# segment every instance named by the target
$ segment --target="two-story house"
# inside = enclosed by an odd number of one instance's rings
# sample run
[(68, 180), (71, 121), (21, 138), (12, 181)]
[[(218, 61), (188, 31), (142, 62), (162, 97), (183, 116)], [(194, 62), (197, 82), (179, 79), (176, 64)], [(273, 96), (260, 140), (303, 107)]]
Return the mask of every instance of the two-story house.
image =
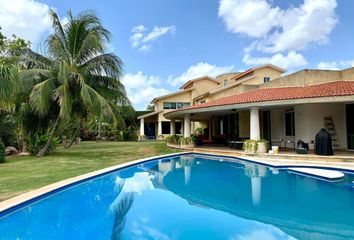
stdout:
[[(267, 64), (262, 66), (250, 69), (243, 72), (233, 73), (226, 73), (216, 77), (216, 78), (205, 76), (187, 81), (186, 83), (181, 86), (179, 91), (155, 98), (151, 102), (154, 106), (154, 112), (137, 117), (140, 119), (140, 128), (139, 132), (140, 136), (144, 135), (148, 138), (159, 139), (163, 139), (167, 136), (173, 134), (183, 134), (184, 130), (184, 122), (179, 119), (172, 119), (172, 125), (170, 119), (166, 119), (164, 115), (172, 111), (188, 107), (238, 93), (248, 89), (252, 89), (261, 84), (280, 77), (284, 70), (271, 64)], [(193, 121), (189, 131), (193, 132), (198, 128), (208, 129), (211, 130), (208, 126), (209, 122), (202, 118), (198, 121)], [(208, 134), (210, 139), (212, 134)]]

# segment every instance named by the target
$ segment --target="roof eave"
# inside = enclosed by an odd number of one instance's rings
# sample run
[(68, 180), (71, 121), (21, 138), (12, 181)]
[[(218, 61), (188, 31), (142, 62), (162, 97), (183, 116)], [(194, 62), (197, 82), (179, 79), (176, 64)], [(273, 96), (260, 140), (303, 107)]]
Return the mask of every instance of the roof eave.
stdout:
[(218, 111), (232, 110), (237, 109), (241, 110), (244, 109), (248, 109), (252, 107), (271, 107), (284, 106), (304, 104), (313, 103), (337, 103), (344, 102), (353, 101), (354, 95), (344, 95), (340, 96), (317, 97), (313, 97), (296, 99), (281, 100), (263, 101), (247, 103), (235, 104), (230, 104), (210, 106), (203, 107), (197, 108), (191, 108), (178, 110), (170, 112), (164, 114), (164, 117), (168, 119), (170, 118), (183, 116), (184, 114), (193, 113), (204, 113)]

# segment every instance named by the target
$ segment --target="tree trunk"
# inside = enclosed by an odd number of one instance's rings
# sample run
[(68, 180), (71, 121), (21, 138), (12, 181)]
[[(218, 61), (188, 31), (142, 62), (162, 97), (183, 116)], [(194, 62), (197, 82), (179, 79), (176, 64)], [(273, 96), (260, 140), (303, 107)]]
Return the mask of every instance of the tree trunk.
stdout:
[(39, 157), (41, 157), (45, 155), (51, 143), (54, 136), (56, 130), (59, 124), (60, 120), (60, 115), (58, 115), (58, 116), (51, 131), (50, 132), (48, 139), (45, 145), (41, 150), (36, 156)]
[(75, 131), (75, 132), (72, 139), (71, 139), (70, 143), (65, 145), (65, 148), (69, 148), (73, 145), (74, 141), (75, 141), (80, 129), (81, 129), (81, 121), (80, 123), (76, 130)]
[(27, 145), (25, 140), (23, 140), (22, 148), (21, 152), (27, 152)]
[(98, 124), (98, 137), (97, 135), (98, 140), (101, 140), (101, 121), (99, 121)]

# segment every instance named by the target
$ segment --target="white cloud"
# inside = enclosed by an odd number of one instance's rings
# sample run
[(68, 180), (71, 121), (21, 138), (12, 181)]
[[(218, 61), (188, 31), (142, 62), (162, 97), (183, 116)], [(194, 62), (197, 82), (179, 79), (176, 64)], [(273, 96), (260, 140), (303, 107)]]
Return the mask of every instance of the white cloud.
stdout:
[(133, 104), (136, 109), (143, 110), (150, 102), (154, 98), (163, 95), (168, 94), (170, 91), (164, 88), (160, 87), (161, 79), (157, 76), (152, 76), (144, 75), (140, 70), (137, 74), (129, 73), (123, 76), (122, 81), (127, 91), (127, 94), (130, 100)]
[(344, 61), (339, 61), (325, 62), (321, 62), (317, 64), (317, 68), (320, 69), (337, 70), (347, 68), (354, 67), (354, 60), (346, 60)]
[(252, 57), (247, 53), (245, 53), (243, 60), (243, 62), (249, 65), (261, 65), (265, 64), (270, 63), (277, 66), (287, 69), (305, 66), (307, 63), (306, 59), (304, 58), (302, 54), (292, 51), (285, 55), (281, 53), (279, 53), (275, 54), (270, 57)]
[(127, 94), (130, 100), (133, 104), (135, 108), (140, 110), (144, 109), (150, 102), (153, 98), (170, 93), (170, 90), (164, 87), (160, 87), (165, 84), (165, 86), (169, 84), (170, 86), (175, 87), (183, 84), (189, 80), (207, 75), (212, 77), (232, 71), (234, 68), (234, 66), (220, 66), (212, 65), (208, 63), (201, 62), (196, 64), (189, 67), (185, 72), (178, 76), (169, 76), (166, 82), (163, 82), (159, 76), (152, 76), (146, 75), (140, 71), (134, 74), (133, 73), (129, 73), (123, 76), (122, 81), (127, 91)]
[(0, 0), (0, 24), (2, 31), (5, 36), (9, 37), (13, 34), (19, 37), (23, 38), (32, 42), (36, 42), (40, 39), (42, 34), (49, 30), (51, 26), (51, 21), (48, 12), (50, 8), (48, 5), (32, 0)]
[[(149, 173), (145, 172), (137, 172), (139, 173), (134, 173), (134, 175), (132, 178), (128, 178), (124, 179), (124, 183), (122, 191), (128, 193), (133, 192), (139, 194), (137, 195), (142, 195), (143, 191), (148, 191), (154, 189), (154, 187), (150, 179), (149, 178)], [(117, 186), (118, 185), (122, 182), (122, 178), (117, 177), (116, 182)]]
[[(267, 59), (277, 59), (284, 58), (286, 54), (291, 56), (292, 60), (286, 64), (289, 68), (293, 68), (301, 62), (306, 62), (303, 56), (301, 58), (299, 54), (289, 54), (292, 52), (297, 52), (305, 49), (314, 44), (320, 45), (325, 44), (329, 41), (329, 36), (338, 21), (335, 10), (337, 6), (336, 0), (306, 0), (297, 7), (292, 6), (286, 9), (283, 9), (277, 6), (273, 6), (271, 1), (263, 0), (221, 0), (220, 2), (218, 15), (226, 25), (226, 29), (230, 32), (243, 35), (254, 39), (250, 46), (245, 49), (245, 59), (250, 58), (251, 52), (274, 54)], [(295, 65), (289, 64), (293, 61)]]
[(155, 26), (152, 31), (148, 32), (148, 28), (147, 28), (143, 25), (138, 25), (131, 30), (132, 34), (130, 37), (130, 41), (132, 45), (132, 47), (137, 48), (142, 52), (149, 52), (152, 48), (152, 43), (164, 35), (168, 34), (169, 33), (174, 34), (176, 30), (176, 27), (172, 25), (163, 27)]
[(268, 33), (272, 27), (276, 24), (279, 13), (280, 8), (272, 8), (266, 1), (262, 0), (221, 0), (220, 2), (218, 15), (224, 22), (226, 26), (227, 30), (233, 33), (238, 33), (247, 35), (253, 37), (261, 37)]
[(294, 240), (296, 239), (291, 236), (289, 236), (280, 230), (273, 227), (273, 228), (268, 227), (263, 224), (260, 224), (259, 228), (262, 227), (264, 228), (262, 229), (258, 229), (246, 234), (232, 237), (231, 240), (256, 240), (260, 239), (265, 240), (274, 240), (279, 239), (290, 240)]
[(210, 76), (215, 77), (218, 75), (232, 71), (234, 68), (234, 66), (218, 66), (209, 64), (209, 63), (200, 62), (195, 65), (190, 66), (187, 70), (179, 76), (176, 77), (172, 76), (168, 77), (168, 82), (173, 86), (181, 85), (188, 81), (189, 80), (200, 77), (205, 76)]

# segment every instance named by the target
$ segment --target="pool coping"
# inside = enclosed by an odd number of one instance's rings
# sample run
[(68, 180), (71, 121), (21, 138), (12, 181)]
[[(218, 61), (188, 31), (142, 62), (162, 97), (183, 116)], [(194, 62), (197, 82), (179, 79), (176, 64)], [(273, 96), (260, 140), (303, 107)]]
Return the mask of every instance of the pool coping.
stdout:
[(134, 165), (155, 160), (162, 158), (185, 155), (191, 154), (198, 155), (221, 157), (227, 158), (231, 160), (245, 161), (257, 164), (261, 164), (270, 167), (280, 168), (301, 167), (321, 168), (331, 170), (337, 170), (347, 172), (354, 174), (354, 166), (334, 166), (333, 163), (329, 164), (325, 162), (318, 162), (318, 161), (309, 163), (305, 162), (302, 163), (288, 160), (281, 163), (280, 164), (278, 158), (276, 162), (265, 159), (247, 156), (235, 156), (213, 153), (205, 153), (190, 151), (185, 151), (183, 152), (161, 155), (135, 160), (98, 170), (60, 181), (22, 194), (0, 202), (0, 217), (8, 212), (12, 212), (14, 209), (19, 208), (23, 205), (36, 201), (48, 195), (53, 194), (71, 186), (118, 170), (130, 167)]
[(47, 185), (37, 189), (27, 192), (6, 200), (0, 202), (0, 216), (4, 212), (16, 207), (19, 205), (24, 204), (32, 200), (35, 200), (40, 197), (44, 195), (49, 194), (68, 186), (75, 184), (112, 172), (132, 166), (137, 164), (159, 159), (162, 158), (180, 155), (185, 155), (191, 152), (181, 152), (179, 153), (175, 153), (155, 156), (141, 159), (135, 160), (120, 164), (98, 170), (80, 175)]

